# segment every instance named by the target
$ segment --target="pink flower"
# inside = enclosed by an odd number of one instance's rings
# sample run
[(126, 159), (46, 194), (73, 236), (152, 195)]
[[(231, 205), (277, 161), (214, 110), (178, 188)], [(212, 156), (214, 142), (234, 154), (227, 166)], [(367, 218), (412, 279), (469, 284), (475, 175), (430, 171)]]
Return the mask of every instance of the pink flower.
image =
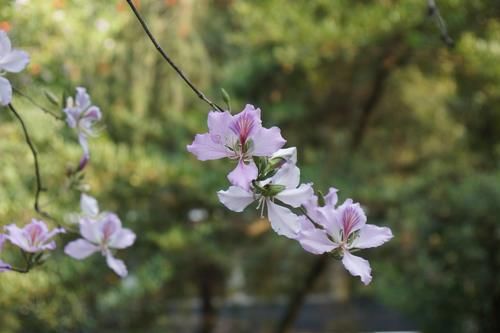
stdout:
[(293, 239), (297, 237), (300, 229), (300, 218), (287, 208), (275, 203), (275, 199), (295, 208), (299, 207), (307, 201), (313, 194), (313, 190), (310, 184), (301, 184), (299, 187), (300, 175), (300, 170), (292, 163), (287, 163), (279, 169), (277, 173), (272, 177), (264, 181), (258, 183), (258, 188), (253, 188), (253, 192), (244, 189), (236, 186), (231, 186), (227, 191), (218, 191), (219, 200), (228, 208), (236, 212), (241, 212), (251, 203), (255, 201), (259, 202), (258, 208), (263, 209), (266, 205), (269, 220), (274, 231), (279, 234)]
[(98, 135), (94, 127), (95, 123), (102, 119), (102, 115), (100, 109), (96, 106), (92, 105), (89, 94), (87, 93), (85, 88), (81, 87), (76, 87), (77, 92), (75, 98), (68, 98), (66, 107), (64, 111), (67, 117), (66, 120), (69, 127), (75, 129), (78, 135), (80, 145), (84, 152), (78, 166), (77, 171), (83, 170), (87, 164), (90, 157), (90, 154), (88, 146), (88, 137), (92, 137)]
[(306, 205), (308, 214), (322, 228), (318, 228), (304, 216), (300, 217), (302, 226), (298, 239), (304, 249), (309, 252), (316, 254), (320, 254), (337, 249), (343, 254), (342, 261), (344, 266), (353, 276), (359, 276), (365, 285), (371, 283), (371, 268), (368, 261), (360, 257), (352, 255), (350, 251), (357, 249), (361, 249), (377, 247), (390, 240), (393, 236), (390, 228), (366, 224), (366, 216), (359, 204), (347, 199), (342, 205), (335, 209), (336, 193), (331, 191), (331, 196), (326, 198), (327, 204), (323, 207), (318, 207), (313, 204)]
[[(0, 273), (3, 272), (10, 270), (11, 266), (10, 265), (6, 263), (1, 260), (0, 261)], [(1, 234), (0, 235), (0, 252), (2, 251), (3, 247), (3, 243), (4, 243), (6, 239), (5, 235)]]
[(258, 170), (252, 158), (254, 156), (270, 156), (284, 145), (286, 141), (282, 137), (279, 128), (273, 127), (269, 129), (262, 127), (261, 120), (261, 111), (248, 103), (243, 111), (238, 114), (233, 116), (228, 112), (210, 112), (208, 116), (208, 124), (209, 132), (204, 134), (197, 134), (192, 144), (187, 146), (187, 150), (197, 156), (198, 159), (203, 161), (223, 158), (227, 157), (238, 161), (236, 168), (228, 175), (228, 179), (232, 184), (248, 190), (252, 180), (256, 179)]
[(116, 214), (105, 212), (99, 215), (96, 221), (82, 217), (80, 224), (80, 232), (83, 237), (67, 244), (64, 251), (68, 255), (76, 259), (80, 260), (84, 259), (93, 254), (100, 251), (106, 258), (107, 264), (115, 273), (122, 277), (127, 275), (127, 269), (123, 261), (115, 258), (110, 250), (115, 249), (123, 249), (129, 247), (134, 243), (136, 236), (130, 229), (123, 228), (120, 220)]
[(4, 227), (7, 233), (6, 238), (13, 244), (19, 247), (26, 252), (34, 253), (47, 250), (53, 250), (57, 247), (55, 241), (51, 240), (54, 236), (60, 233), (65, 233), (64, 228), (56, 228), (51, 231), (50, 232), (45, 222), (40, 220), (32, 219), (32, 221), (22, 229), (13, 224)]
[[(26, 67), (29, 62), (29, 56), (26, 52), (18, 50), (12, 48), (10, 40), (5, 31), (0, 30), (0, 74), (3, 72), (8, 72), (17, 73), (21, 71)], [(0, 105), (6, 106), (11, 102), (12, 96), (12, 86), (8, 80), (0, 76)]]

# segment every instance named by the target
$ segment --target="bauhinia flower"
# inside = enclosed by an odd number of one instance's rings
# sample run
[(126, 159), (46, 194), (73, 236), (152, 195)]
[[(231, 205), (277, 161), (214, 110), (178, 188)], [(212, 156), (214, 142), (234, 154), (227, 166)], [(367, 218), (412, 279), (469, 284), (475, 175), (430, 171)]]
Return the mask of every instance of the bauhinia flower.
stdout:
[[(10, 40), (5, 31), (0, 30), (0, 75), (3, 75), (6, 72), (18, 73), (26, 67), (29, 62), (29, 55), (25, 52), (20, 50), (12, 49)], [(0, 76), (0, 104), (4, 106), (10, 104), (12, 97), (12, 87), (9, 81), (5, 77)]]
[(8, 225), (4, 227), (5, 231), (7, 232), (6, 239), (26, 252), (33, 253), (49, 250), (54, 250), (56, 247), (56, 242), (51, 238), (60, 233), (65, 233), (64, 228), (55, 228), (50, 232), (46, 224), (46, 223), (40, 220), (32, 219), (31, 223), (22, 228), (17, 227), (15, 224)]
[(252, 180), (256, 179), (258, 171), (252, 157), (255, 156), (270, 156), (283, 146), (286, 142), (281, 135), (280, 129), (276, 127), (266, 128), (262, 127), (261, 120), (261, 110), (248, 103), (243, 111), (238, 114), (233, 116), (228, 112), (219, 112), (213, 111), (208, 114), (208, 124), (209, 132), (204, 134), (197, 134), (192, 144), (187, 146), (187, 150), (195, 155), (200, 161), (219, 159), (226, 157), (232, 159), (237, 160), (237, 166), (228, 176), (229, 181), (234, 185), (238, 186), (248, 191)]
[(114, 257), (112, 253), (112, 249), (123, 249), (129, 247), (134, 243), (136, 236), (134, 232), (128, 229), (123, 228), (120, 220), (117, 215), (107, 212), (102, 212), (95, 221), (87, 218), (82, 218), (80, 224), (80, 231), (82, 238), (78, 239), (67, 244), (64, 251), (68, 255), (76, 259), (80, 260), (84, 259), (93, 254), (100, 251), (106, 258), (107, 264), (115, 273), (122, 277), (127, 275), (127, 269), (123, 261)]
[(277, 171), (275, 175), (263, 181), (255, 182), (251, 190), (246, 190), (237, 186), (232, 186), (227, 190), (218, 192), (219, 200), (228, 208), (236, 212), (241, 212), (250, 204), (254, 201), (258, 201), (258, 207), (263, 211), (266, 205), (269, 220), (274, 231), (279, 234), (293, 239), (298, 236), (300, 228), (300, 218), (289, 209), (275, 202), (277, 200), (292, 207), (297, 208), (304, 204), (313, 194), (313, 190), (310, 184), (301, 184), (299, 187), (300, 177), (300, 169), (293, 163), (286, 163)]
[(367, 218), (359, 203), (355, 203), (349, 198), (335, 210), (334, 206), (336, 202), (336, 191), (330, 191), (331, 196), (325, 200), (327, 204), (323, 207), (319, 207), (310, 201), (306, 206), (308, 215), (320, 228), (316, 226), (304, 216), (301, 216), (301, 230), (298, 239), (304, 249), (309, 252), (316, 254), (320, 254), (336, 250), (342, 257), (342, 262), (346, 269), (354, 276), (360, 276), (362, 282), (366, 285), (372, 281), (371, 268), (368, 261), (351, 253), (353, 250), (377, 247), (390, 240), (393, 236), (391, 230), (386, 227), (380, 227), (366, 223)]
[(77, 171), (83, 170), (88, 162), (90, 157), (90, 154), (88, 144), (88, 138), (97, 136), (97, 132), (94, 127), (95, 123), (102, 119), (102, 115), (100, 110), (97, 106), (92, 105), (90, 97), (85, 88), (81, 87), (76, 87), (76, 95), (74, 99), (71, 97), (68, 98), (66, 107), (64, 111), (67, 117), (66, 120), (69, 127), (75, 129), (78, 135), (79, 143), (83, 150), (83, 155), (78, 166)]
[[(8, 271), (12, 268), (11, 267), (10, 265), (6, 263), (1, 260), (0, 261), (0, 273), (3, 272)], [(0, 254), (3, 248), (3, 245), (6, 239), (5, 235), (1, 234), (0, 235)]]

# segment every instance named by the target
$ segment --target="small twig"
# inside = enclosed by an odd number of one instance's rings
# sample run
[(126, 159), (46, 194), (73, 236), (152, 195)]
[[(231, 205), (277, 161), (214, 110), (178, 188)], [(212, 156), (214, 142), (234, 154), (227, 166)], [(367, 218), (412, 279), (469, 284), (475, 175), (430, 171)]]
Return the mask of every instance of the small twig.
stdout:
[(157, 41), (148, 27), (144, 20), (135, 6), (132, 0), (127, 0), (127, 2), (149, 38), (156, 48), (161, 55), (176, 72), (181, 78), (192, 90), (198, 97), (206, 103), (210, 105), (214, 110), (224, 111), (221, 107), (207, 98), (187, 77), (183, 72), (173, 61), (162, 48)]
[(48, 218), (53, 219), (50, 215), (42, 210), (39, 203), (40, 193), (47, 190), (42, 186), (42, 180), (40, 170), (39, 162), (37, 152), (33, 144), (26, 126), (24, 121), (20, 115), (16, 110), (12, 104), (7, 105), (21, 125), (25, 138), (25, 140), (29, 147), (32, 153), (34, 160), (34, 164), (36, 180), (36, 189), (34, 207), (37, 212), (41, 215)]
[(64, 118), (55, 114), (51, 111), (44, 107), (38, 103), (32, 98), (28, 95), (24, 93), (18, 89), (14, 87), (13, 88), (14, 92), (16, 93), (27, 100), (28, 101), (33, 105), (41, 110), (47, 114), (60, 121), (64, 121)]
[(436, 23), (436, 24), (440, 31), (442, 40), (449, 48), (453, 47), (455, 42), (454, 41), (449, 34), (447, 28), (446, 23), (442, 17), (438, 8), (435, 0), (428, 0), (427, 10), (429, 17), (435, 18), (434, 19)]

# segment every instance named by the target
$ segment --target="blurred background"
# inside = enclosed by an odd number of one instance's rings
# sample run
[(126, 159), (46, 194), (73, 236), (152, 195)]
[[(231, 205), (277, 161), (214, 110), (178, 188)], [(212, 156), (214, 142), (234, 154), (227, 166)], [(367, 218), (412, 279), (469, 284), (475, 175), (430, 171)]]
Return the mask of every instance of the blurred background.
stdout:
[[(277, 236), (252, 208), (241, 214), (229, 212), (217, 200), (216, 191), (228, 187), (226, 175), (232, 166), (226, 161), (199, 162), (184, 149), (197, 133), (206, 132), (207, 106), (196, 97), (157, 54), (124, 1), (56, 0), (0, 0), (0, 29), (7, 30), (15, 46), (28, 51), (33, 59), (22, 75), (8, 75), (15, 87), (53, 111), (61, 112), (44, 97), (46, 90), (59, 97), (80, 85), (87, 87), (95, 104), (102, 108), (105, 126), (100, 137), (91, 141), (92, 160), (83, 179), (103, 210), (117, 211), (125, 224), (139, 235), (134, 247), (119, 254), (131, 272), (125, 280), (118, 279), (98, 255), (78, 263), (59, 252), (39, 268), (26, 275), (6, 273), (0, 275), (0, 332), (286, 332), (358, 332), (407, 330), (425, 332), (500, 332), (500, 61), (500, 2), (493, 0), (444, 0), (437, 2), (456, 45), (452, 49), (442, 42), (435, 21), (428, 16), (426, 0), (357, 0), (135, 0), (159, 42), (196, 85), (222, 106), (221, 87), (231, 95), (234, 113), (248, 103), (261, 107), (265, 126), (279, 125), (290, 146), (298, 146), (303, 181), (313, 181), (318, 189), (339, 188), (341, 201), (350, 196), (364, 205), (371, 223), (391, 227), (396, 237), (383, 247), (360, 253), (372, 264), (374, 281), (366, 288), (333, 259), (308, 254), (295, 242)], [(73, 132), (17, 95), (12, 101), (26, 121), (41, 158), (43, 179), (49, 191), (42, 196), (43, 207), (62, 221), (68, 213), (79, 210), (79, 192), (67, 190), (66, 170), (77, 163), (81, 152)], [(6, 108), (0, 111), (0, 225), (28, 222), (33, 216), (34, 175), (32, 158), (18, 124)], [(8, 246), (2, 253), (3, 260), (16, 262), (18, 253)], [(59, 245), (76, 237), (65, 234)]]

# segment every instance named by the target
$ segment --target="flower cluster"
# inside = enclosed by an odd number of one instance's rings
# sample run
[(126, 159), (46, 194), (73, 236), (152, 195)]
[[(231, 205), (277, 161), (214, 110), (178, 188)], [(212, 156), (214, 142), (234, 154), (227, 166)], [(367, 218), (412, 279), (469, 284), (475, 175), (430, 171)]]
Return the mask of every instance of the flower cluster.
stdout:
[(83, 151), (83, 155), (76, 170), (77, 172), (83, 170), (87, 164), (90, 158), (90, 154), (88, 144), (88, 138), (97, 136), (97, 132), (94, 127), (95, 123), (101, 120), (102, 116), (100, 109), (96, 106), (92, 104), (90, 97), (85, 88), (81, 87), (76, 87), (76, 94), (75, 98), (69, 97), (66, 102), (66, 106), (63, 111), (66, 115), (66, 119), (68, 126), (77, 132), (79, 143)]
[(16, 49), (12, 49), (11, 42), (5, 31), (0, 30), (0, 105), (5, 106), (11, 102), (12, 96), (12, 89), (11, 82), (2, 76), (7, 72), (17, 73), (21, 71), (26, 67), (30, 60), (29, 56), (26, 52)]
[[(55, 228), (50, 230), (45, 222), (40, 220), (33, 219), (30, 223), (21, 228), (14, 224), (11, 224), (4, 227), (6, 234), (0, 234), (0, 252), (1, 252), (4, 242), (8, 240), (13, 245), (22, 250), (26, 263), (26, 267), (22, 272), (27, 272), (32, 267), (40, 263), (41, 255), (46, 251), (51, 251), (56, 248), (56, 244), (53, 238), (58, 234), (67, 232), (62, 228)], [(10, 265), (0, 260), (0, 273), (15, 269)], [(18, 271), (22, 270), (16, 269)]]
[(267, 129), (262, 126), (260, 109), (247, 104), (243, 111), (233, 116), (228, 112), (211, 111), (208, 116), (208, 133), (196, 135), (192, 144), (187, 146), (187, 150), (203, 161), (224, 158), (234, 159), (238, 165), (227, 175), (231, 185), (227, 190), (218, 191), (219, 201), (232, 211), (241, 212), (253, 202), (257, 202), (257, 208), (261, 210), (261, 217), (267, 207), (267, 216), (273, 230), (278, 234), (299, 242), (306, 251), (315, 254), (332, 253), (341, 257), (345, 267), (353, 276), (359, 276), (364, 284), (371, 282), (371, 269), (367, 260), (352, 254), (352, 252), (362, 249), (380, 246), (393, 237), (390, 228), (366, 224), (366, 216), (360, 205), (349, 199), (337, 207), (337, 190), (332, 187), (326, 196), (314, 193), (312, 184), (300, 184), (300, 170), (297, 166), (297, 152), (295, 147), (282, 149), (286, 142), (281, 135), (280, 129), (276, 127)]
[(122, 227), (121, 221), (116, 214), (109, 212), (99, 212), (98, 204), (96, 199), (83, 193), (80, 200), (82, 213), (79, 216), (78, 221), (80, 232), (82, 238), (78, 239), (67, 244), (64, 250), (66, 254), (76, 259), (80, 260), (84, 259), (93, 254), (100, 251), (102, 255), (106, 258), (107, 265), (117, 274), (122, 277), (127, 276), (127, 269), (123, 261), (115, 258), (112, 253), (112, 249), (123, 249), (131, 246), (135, 241), (136, 235), (130, 230)]

